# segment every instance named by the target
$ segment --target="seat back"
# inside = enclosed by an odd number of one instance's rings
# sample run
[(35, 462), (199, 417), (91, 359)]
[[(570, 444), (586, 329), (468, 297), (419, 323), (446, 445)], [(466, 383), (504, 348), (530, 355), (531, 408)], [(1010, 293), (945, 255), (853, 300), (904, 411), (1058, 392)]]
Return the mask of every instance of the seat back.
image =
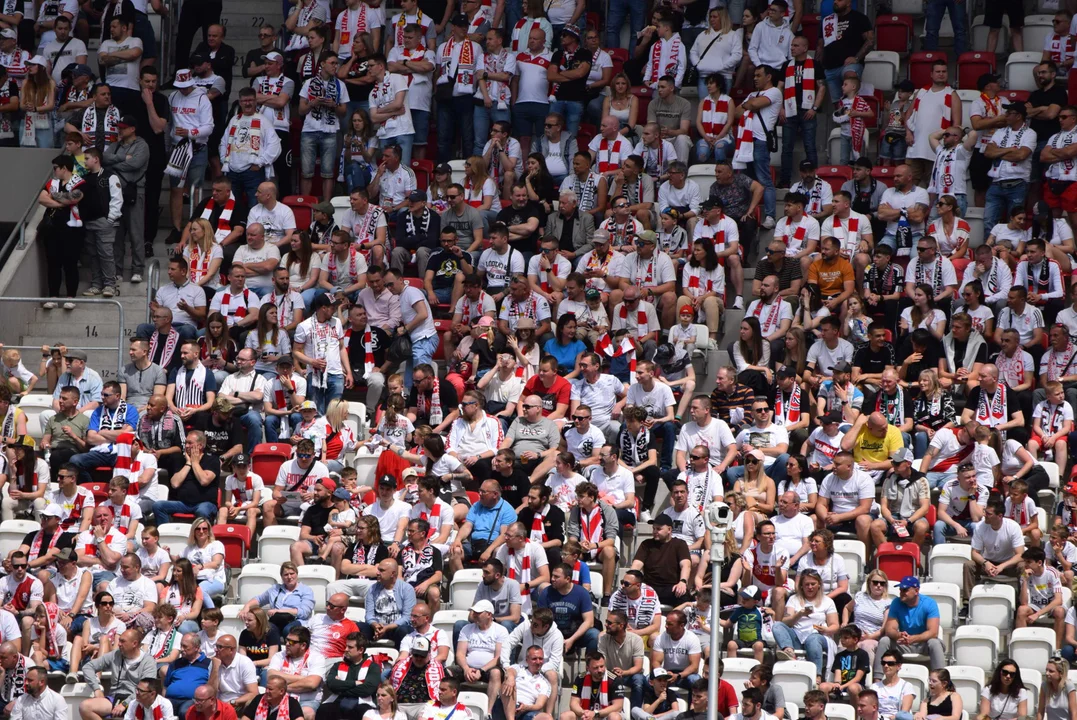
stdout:
[(423, 159), (413, 159), (411, 162), (411, 167), (416, 177), (416, 183), (417, 189), (425, 191), (429, 186), (434, 170), (434, 164), (431, 160)]
[(332, 566), (322, 565), (304, 565), (299, 568), (299, 580), (312, 589), (315, 601), (314, 612), (318, 613), (326, 611), (326, 589), (328, 584), (336, 580), (336, 572)]
[(964, 563), (971, 559), (971, 546), (955, 543), (933, 546), (929, 555), (929, 574), (932, 579), (938, 581), (962, 577)]
[(10, 552), (16, 550), (22, 545), (22, 541), (28, 533), (40, 531), (41, 527), (39, 523), (32, 520), (14, 519), (0, 523), (0, 558), (6, 558)]
[(1053, 34), (1053, 15), (1041, 14), (1031, 14), (1025, 16), (1022, 32), (1024, 47), (1029, 48), (1034, 48), (1038, 51), (1044, 48), (1047, 38)]
[(974, 249), (984, 243), (986, 236), (984, 225), (984, 208), (969, 207), (966, 212), (964, 218), (970, 227), (969, 247)]
[(282, 201), (284, 205), (292, 209), (296, 224), (296, 229), (303, 230), (309, 228), (312, 223), (313, 206), (319, 203), (320, 199), (315, 196), (294, 195), (285, 197)]
[(253, 450), (251, 456), (251, 470), (262, 478), (267, 487), (275, 483), (280, 466), (290, 458), (292, 453), (292, 446), (286, 443), (259, 443)]
[[(972, 29), (972, 49), (979, 51), (986, 51), (988, 35), (990, 29), (986, 26), (984, 15), (978, 15), (974, 17), (970, 26)], [(1003, 18), (1002, 26), (999, 30), (998, 41), (996, 51), (1005, 53), (1009, 43), (1009, 18), (1004, 13)], [(974, 707), (978, 707), (978, 701)]]
[(243, 606), (238, 604), (223, 605), (220, 609), (224, 617), (220, 625), (219, 632), (223, 634), (228, 634), (238, 639), (239, 635), (245, 628), (244, 622), (238, 618)]
[(246, 525), (229, 524), (225, 525), (214, 525), (212, 531), (215, 538), (223, 543), (225, 550), (225, 563), (232, 568), (242, 568), (246, 560), (248, 550), (250, 546), (250, 530)]
[(464, 569), (455, 573), (450, 584), (449, 593), (450, 602), (453, 609), (458, 610), (466, 610), (473, 604), (476, 591), (482, 582), (482, 573), (480, 569)]
[(1011, 90), (1017, 90), (1032, 91), (1037, 89), (1036, 82), (1033, 71), (1035, 66), (1039, 64), (1042, 56), (1040, 51), (1034, 52), (1018, 52), (1012, 53), (1008, 56), (1005, 69), (1005, 77), (1007, 88)]
[(962, 699), (964, 708), (979, 708), (980, 696), (986, 680), (986, 675), (983, 668), (959, 665), (953, 665), (947, 667), (951, 680)]
[(911, 542), (901, 543), (894, 543), (888, 542), (880, 545), (876, 550), (876, 567), (886, 573), (889, 578), (901, 578), (911, 575), (917, 575), (920, 563), (920, 553), (919, 546)]
[(687, 180), (695, 183), (699, 191), (701, 198), (706, 199), (709, 195), (710, 188), (715, 180), (715, 164), (699, 164), (688, 167)]
[(739, 703), (746, 682), (750, 679), (751, 672), (759, 663), (755, 660), (751, 658), (744, 658), (728, 657), (723, 660), (723, 671), (722, 678), (731, 684), (735, 691)]
[(975, 587), (970, 598), (968, 620), (969, 624), (992, 626), (1003, 631), (1009, 631), (1013, 626), (1013, 616), (1016, 609), (1016, 591), (1013, 586), (1001, 584), (981, 585)]
[(930, 597), (935, 600), (938, 606), (940, 615), (940, 628), (945, 629), (954, 627), (957, 621), (961, 605), (961, 587), (954, 583), (944, 582), (923, 582), (921, 586), (921, 595)]
[(478, 718), (483, 718), (487, 716), (488, 699), (486, 695), (480, 692), (470, 691), (459, 692), (458, 703), (463, 705), (471, 711), (473, 717)]
[(257, 564), (245, 566), (237, 580), (237, 590), (240, 603), (244, 604), (256, 598), (271, 587), (280, 582), (279, 567), (274, 567), (267, 564)]
[(787, 701), (791, 701), (796, 704), (799, 709), (804, 709), (803, 698), (804, 694), (815, 687), (816, 671), (815, 666), (812, 662), (804, 661), (781, 661), (774, 664), (773, 669), (773, 683), (781, 687), (786, 695)]
[(850, 705), (842, 703), (827, 703), (824, 709), (824, 713), (827, 720), (855, 720), (856, 716), (855, 709)]
[(864, 576), (864, 569), (866, 553), (865, 544), (857, 540), (834, 540), (834, 551), (844, 559), (849, 576), (849, 587), (859, 587)]
[(191, 525), (186, 523), (165, 523), (157, 526), (159, 536), (159, 545), (168, 551), (172, 554), (181, 555), (188, 542), (190, 537)]
[(1019, 667), (1037, 668), (1044, 667), (1054, 651), (1055, 635), (1053, 629), (1041, 627), (1027, 627), (1025, 628), (1016, 628), (1011, 635), (1008, 645), (1008, 656), (1016, 662)]
[[(995, 73), (996, 63), (996, 54), (976, 51), (962, 53), (958, 62), (958, 87), (962, 89), (975, 90), (980, 76), (986, 73)], [(963, 114), (963, 118), (968, 117)]]
[(639, 98), (638, 107), (638, 117), (646, 117), (646, 112), (653, 95), (653, 91), (648, 87), (632, 87), (632, 94)]
[(882, 183), (887, 187), (893, 187), (895, 167), (888, 167), (877, 166), (872, 169), (871, 173), (873, 178)]
[(893, 52), (899, 54), (906, 54), (912, 46), (913, 20), (910, 15), (902, 14), (877, 15), (875, 23), (876, 41), (875, 45), (877, 50)]
[(911, 684), (915, 690), (916, 694), (912, 707), (917, 708), (922, 698), (927, 697), (928, 688), (929, 672), (927, 667), (910, 663), (907, 663), (902, 665), (898, 676)]
[(936, 60), (948, 60), (946, 52), (937, 51), (923, 51), (910, 54), (909, 61), (908, 76), (915, 88), (920, 88), (925, 87), (931, 84), (931, 67)]
[(963, 625), (956, 630), (952, 644), (954, 661), (960, 664), (981, 668), (986, 672), (993, 672), (1000, 642), (1000, 635), (997, 627), (971, 625)]
[(1029, 716), (1033, 717), (1037, 717), (1038, 702), (1040, 698), (1042, 683), (1042, 675), (1040, 671), (1019, 665), (1022, 680), (1028, 692), (1030, 697), (1028, 706)]
[(885, 92), (892, 92), (897, 84), (897, 77), (900, 61), (898, 51), (880, 49), (868, 53), (864, 63), (863, 82), (870, 84), (877, 90)]
[(831, 186), (832, 191), (836, 193), (841, 190), (842, 185), (847, 181), (852, 179), (852, 169), (848, 166), (838, 166), (829, 165), (817, 168), (817, 175)]
[(283, 563), (290, 560), (290, 549), (292, 544), (299, 540), (300, 529), (296, 526), (276, 525), (264, 528), (259, 539), (259, 550), (260, 560), (264, 563), (278, 566)]

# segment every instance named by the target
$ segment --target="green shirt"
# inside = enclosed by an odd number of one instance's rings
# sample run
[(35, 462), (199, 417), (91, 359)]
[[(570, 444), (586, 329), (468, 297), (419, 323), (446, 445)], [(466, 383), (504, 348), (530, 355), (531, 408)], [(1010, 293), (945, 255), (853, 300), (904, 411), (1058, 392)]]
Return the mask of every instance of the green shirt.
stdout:
[(70, 427), (78, 438), (85, 439), (87, 435), (90, 417), (83, 413), (78, 413), (73, 417), (68, 417), (58, 412), (48, 422), (43, 431), (43, 436), (51, 436), (51, 447), (56, 448), (72, 448), (82, 450), (69, 435), (62, 430), (64, 426)]

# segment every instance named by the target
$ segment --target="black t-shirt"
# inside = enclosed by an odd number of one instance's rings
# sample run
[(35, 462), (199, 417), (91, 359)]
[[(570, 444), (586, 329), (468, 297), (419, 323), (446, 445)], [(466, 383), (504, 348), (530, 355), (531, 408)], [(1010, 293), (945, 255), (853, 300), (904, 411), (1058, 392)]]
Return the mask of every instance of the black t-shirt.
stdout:
[[(293, 696), (289, 696), (289, 717), (293, 719), (298, 718), (303, 716), (303, 710), (298, 700)], [(256, 717), (258, 706), (261, 700), (260, 694), (251, 701), (241, 715), (252, 720)], [(276, 720), (279, 713), (277, 706), (269, 707), (266, 720)]]
[(842, 683), (853, 681), (857, 672), (863, 670), (866, 676), (870, 669), (870, 660), (868, 654), (863, 650), (858, 648), (852, 651), (844, 650), (838, 653), (835, 657), (835, 664), (834, 669), (840, 671)]
[[(384, 543), (380, 543), (371, 550), (371, 546), (356, 542), (348, 546), (343, 557), (350, 562), (362, 565), (376, 565), (388, 557), (388, 548)], [(361, 558), (356, 554), (362, 549)]]
[[(563, 72), (575, 69), (584, 64), (590, 64), (593, 60), (593, 53), (580, 46), (574, 54), (566, 58), (565, 50), (557, 50), (552, 57), (551, 64)], [(555, 98), (561, 101), (572, 102), (586, 102), (588, 98), (586, 89), (587, 79), (587, 74), (574, 81), (559, 83)]]
[(213, 422), (212, 415), (204, 416), (206, 421), (198, 423), (201, 427), (196, 428), (206, 433), (206, 452), (218, 457), (222, 456), (236, 445), (242, 445), (241, 427), (237, 417), (231, 417), (225, 425), (218, 426)]
[(276, 626), (270, 623), (265, 637), (260, 640), (255, 638), (254, 634), (248, 629), (241, 631), (238, 641), (239, 647), (245, 649), (247, 657), (253, 662), (269, 659), (269, 648), (273, 646), (281, 646), (279, 630)]
[[(365, 351), (362, 336), (366, 333), (353, 331), (348, 339), (348, 352), (354, 379), (361, 379), (365, 377)], [(378, 327), (371, 326), (371, 348), (374, 360), (375, 370), (386, 362), (385, 353), (391, 341), (390, 337), (385, 331)]]
[[(915, 395), (919, 389), (917, 383), (921, 372), (928, 369), (937, 370), (941, 347), (939, 342), (933, 339), (927, 345), (922, 354), (922, 359), (918, 362), (909, 364), (906, 368), (904, 377), (902, 379), (913, 384), (916, 388), (913, 392), (905, 394)], [(901, 365), (914, 352), (910, 341), (906, 341), (898, 353), (897, 364)]]
[(211, 455), (207, 452), (201, 458), (200, 465), (203, 470), (212, 470), (217, 479), (205, 486), (201, 485), (190, 470), (180, 486), (171, 490), (169, 499), (174, 500), (190, 505), (205, 503), (217, 504), (219, 501), (218, 490), (220, 475), (220, 461), (217, 456)]
[[(565, 539), (565, 517), (564, 513), (558, 506), (551, 504), (549, 509), (543, 517), (543, 528), (548, 540), (559, 540), (563, 542)], [(529, 507), (526, 507), (518, 513), (518, 520), (523, 523), (526, 527), (531, 528), (536, 512)]]
[(367, 64), (367, 60), (357, 58), (350, 67), (345, 80), (346, 85), (351, 102), (363, 102), (367, 101), (371, 92), (373, 87), (373, 83), (359, 83), (355, 81), (361, 77), (365, 77), (369, 75), (369, 69), (367, 68), (361, 73), (358, 68)]
[(309, 506), (302, 516), (301, 525), (306, 526), (310, 528), (310, 534), (317, 537), (322, 537), (327, 535), (325, 527), (329, 520), (330, 514), (333, 509), (332, 503), (328, 506), (324, 506), (315, 503)]
[(824, 47), (823, 67), (827, 70), (837, 69), (845, 65), (846, 58), (855, 56), (864, 44), (863, 33), (873, 30), (873, 26), (865, 14), (852, 10), (844, 16), (839, 16), (837, 23), (837, 33), (839, 37), (826, 45), (824, 34), (826, 30), (826, 23), (820, 23), (819, 47)]
[[(61, 534), (56, 544), (56, 549), (59, 550), (68, 547), (74, 548), (74, 542), (77, 534), (73, 532), (66, 532)], [(40, 555), (45, 555), (52, 540), (52, 534), (43, 532)], [(39, 531), (35, 531), (25, 534), (22, 544), (30, 548), (33, 546), (34, 539)]]
[(794, 78), (796, 93), (796, 106), (799, 110), (802, 104), (803, 84), (803, 74), (806, 63), (798, 63), (794, 60), (790, 60), (782, 66), (780, 73), (780, 77), (785, 78), (788, 69), (791, 64), (795, 67), (794, 74)]
[[(607, 696), (608, 702), (612, 702), (620, 696), (620, 692), (623, 682), (615, 676), (609, 674), (607, 686), (608, 691)], [(599, 706), (600, 701), (599, 696), (599, 683), (592, 681), (591, 692), (591, 706), (593, 710), (601, 709)], [(573, 696), (579, 698), (582, 690), (587, 672), (576, 677), (573, 686)]]
[(442, 552), (429, 543), (421, 552), (409, 546), (401, 551), (399, 559), (402, 564), (403, 579), (408, 583), (414, 586), (423, 583), (436, 573), (443, 571), (443, 563)]
[[(459, 398), (455, 389), (450, 382), (440, 381), (439, 396), (443, 417), (446, 416), (459, 405)], [(418, 408), (418, 388), (414, 384), (408, 396), (406, 408)], [(428, 421), (428, 416), (420, 416), (421, 423)]]
[[(1006, 396), (1006, 403), (1005, 416), (1002, 422), (1006, 422), (1017, 412), (1022, 411), (1015, 393), (1007, 389)], [(973, 412), (973, 419), (977, 419), (978, 408), (981, 396), (983, 392), (981, 388), (977, 387), (970, 392), (965, 407)], [(985, 402), (989, 404), (994, 394), (987, 397)], [(1025, 418), (1026, 425), (1031, 422), (1030, 418)]]
[(515, 463), (512, 473), (507, 477), (495, 472), (490, 477), (500, 483), (504, 500), (514, 508), (522, 504), (530, 487), (530, 477)]
[[(142, 101), (133, 104), (133, 113), (136, 119), (136, 134), (147, 141), (151, 154), (165, 154), (165, 137), (168, 133), (167, 129), (158, 134), (153, 131), (150, 125), (148, 109)], [(172, 116), (170, 105), (165, 95), (159, 92), (153, 92), (153, 102), (155, 111), (159, 118), (171, 124)]]
[[(1030, 93), (1028, 102), (1031, 107), (1045, 107), (1053, 104), (1064, 108), (1068, 103), (1067, 89), (1056, 82), (1051, 89), (1046, 90), (1038, 89)], [(1043, 119), (1029, 119), (1029, 125), (1036, 133), (1038, 143), (1046, 143), (1050, 136), (1060, 131), (1060, 123), (1057, 118), (1053, 120)]]
[(247, 52), (243, 61), (242, 72), (243, 77), (251, 80), (265, 74), (264, 72), (254, 75), (248, 74), (248, 69), (252, 64), (258, 66), (264, 65), (263, 55), (267, 54), (259, 47), (255, 47)]
[(452, 288), (456, 275), (462, 271), (461, 260), (457, 255), (440, 248), (431, 254), (427, 264), (427, 270), (434, 273), (432, 283), (435, 288)]
[(862, 374), (881, 374), (887, 365), (892, 366), (896, 365), (894, 349), (890, 343), (884, 343), (883, 347), (877, 352), (871, 349), (870, 344), (862, 346), (854, 355), (853, 366), (859, 368)]
[(524, 207), (519, 209), (509, 206), (503, 208), (497, 215), (497, 220), (510, 227), (516, 225), (524, 224), (534, 217), (539, 221), (536, 229), (529, 238), (522, 240), (510, 241), (510, 245), (516, 249), (534, 253), (537, 249), (538, 240), (545, 224), (545, 214), (537, 202), (528, 201)]
[[(951, 368), (951, 372), (954, 372), (965, 365), (964, 360), (968, 345), (968, 340), (962, 342), (954, 339), (954, 361), (957, 367)], [(988, 358), (987, 347), (986, 343), (982, 343), (979, 347), (975, 357), (972, 363), (987, 363)]]

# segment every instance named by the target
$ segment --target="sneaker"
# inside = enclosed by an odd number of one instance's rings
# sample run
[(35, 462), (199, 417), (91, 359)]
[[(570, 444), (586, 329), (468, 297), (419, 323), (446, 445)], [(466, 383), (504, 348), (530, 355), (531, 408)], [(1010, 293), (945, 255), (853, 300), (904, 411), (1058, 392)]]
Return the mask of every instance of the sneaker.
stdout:
[(143, 282), (143, 278), (141, 274), (136, 273), (131, 275), (130, 282), (133, 284), (138, 284)]
[(87, 297), (93, 297), (102, 295), (102, 290), (94, 287), (92, 287), (81, 293)]
[(639, 519), (640, 523), (651, 523), (653, 518), (650, 510), (643, 510), (640, 515)]
[(74, 684), (78, 683), (78, 675), (74, 672), (68, 672), (65, 678), (65, 684)]
[(110, 287), (105, 287), (102, 292), (103, 297), (108, 298), (114, 297), (119, 294), (117, 289)]
[(763, 220), (762, 225), (762, 229), (770, 230), (774, 228), (776, 223), (773, 217), (768, 216)]
[(794, 655), (787, 652), (783, 650), (776, 650), (775, 655), (776, 659), (780, 661), (792, 661), (796, 659)]
[(56, 309), (59, 305), (53, 301), (48, 301), (42, 304), (43, 309), (50, 310)]
[(76, 304), (73, 302), (68, 301), (68, 302), (63, 303), (63, 309), (66, 310), (72, 310), (76, 309)]
[(735, 300), (733, 306), (734, 309), (743, 309), (743, 298), (738, 296)]

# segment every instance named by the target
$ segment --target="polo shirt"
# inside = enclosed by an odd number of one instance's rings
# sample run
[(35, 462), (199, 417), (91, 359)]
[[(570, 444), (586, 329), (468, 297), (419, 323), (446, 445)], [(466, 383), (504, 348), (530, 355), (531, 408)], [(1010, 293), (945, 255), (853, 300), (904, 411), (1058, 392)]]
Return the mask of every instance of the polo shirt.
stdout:
[(500, 526), (517, 522), (517, 516), (515, 510), (501, 497), (495, 506), (488, 508), (481, 503), (476, 503), (471, 506), (466, 517), (467, 521), (472, 524), (471, 538), (491, 542), (498, 536)]
[(196, 325), (195, 321), (187, 312), (180, 309), (178, 305), (179, 301), (184, 300), (191, 308), (206, 308), (206, 296), (201, 286), (188, 281), (178, 287), (172, 283), (161, 286), (157, 291), (155, 299), (158, 304), (169, 308), (173, 314), (173, 325), (182, 324)]
[(165, 690), (168, 698), (172, 700), (193, 698), (195, 690), (208, 682), (212, 661), (201, 653), (196, 660), (192, 662), (187, 660), (182, 656), (172, 663), (164, 681)]
[(940, 617), (938, 605), (933, 598), (920, 594), (916, 607), (910, 607), (899, 598), (895, 598), (891, 603), (889, 611), (889, 618), (897, 620), (900, 631), (913, 635), (925, 632), (927, 628), (927, 620)]

